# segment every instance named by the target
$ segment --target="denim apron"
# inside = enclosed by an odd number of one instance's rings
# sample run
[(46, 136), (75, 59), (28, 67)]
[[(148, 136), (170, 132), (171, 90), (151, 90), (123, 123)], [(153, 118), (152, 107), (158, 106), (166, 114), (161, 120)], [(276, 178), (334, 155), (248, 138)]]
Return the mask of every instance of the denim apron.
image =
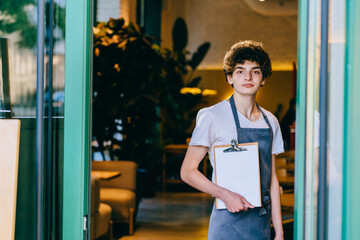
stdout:
[(271, 235), (270, 219), (271, 215), (270, 192), (272, 152), (272, 145), (273, 133), (272, 128), (267, 117), (263, 112), (257, 104), (257, 106), (265, 120), (269, 128), (241, 128), (233, 96), (230, 99), (230, 103), (236, 125), (238, 142), (243, 143), (258, 142), (259, 150), (260, 171), (261, 185), (261, 191), (262, 207), (250, 208), (246, 211), (241, 211), (233, 214), (226, 209), (216, 209), (215, 202), (213, 207), (210, 219), (208, 237), (209, 240), (232, 240), (243, 239), (258, 240), (262, 239), (266, 240), (270, 239)]

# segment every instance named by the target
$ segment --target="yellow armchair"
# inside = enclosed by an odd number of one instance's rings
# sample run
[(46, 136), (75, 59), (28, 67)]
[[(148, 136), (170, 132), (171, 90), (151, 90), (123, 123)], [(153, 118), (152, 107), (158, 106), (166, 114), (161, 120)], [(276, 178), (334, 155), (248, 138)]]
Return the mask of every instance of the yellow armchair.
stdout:
[(129, 224), (129, 234), (133, 234), (134, 226), (134, 213), (136, 209), (136, 177), (137, 169), (138, 165), (132, 161), (92, 161), (92, 170), (99, 171), (119, 171), (122, 176), (114, 178), (110, 180), (100, 180), (100, 201), (105, 203), (111, 206), (112, 210), (112, 220), (119, 222), (124, 222)]

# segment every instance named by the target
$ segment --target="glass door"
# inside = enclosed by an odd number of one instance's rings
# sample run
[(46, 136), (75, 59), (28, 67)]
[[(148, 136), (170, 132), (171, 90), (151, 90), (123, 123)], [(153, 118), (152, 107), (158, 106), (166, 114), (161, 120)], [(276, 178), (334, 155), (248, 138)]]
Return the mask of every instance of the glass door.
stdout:
[(342, 233), (343, 189), (344, 138), (345, 100), (344, 90), (346, 85), (345, 76), (345, 39), (346, 1), (309, 1), (305, 0), (299, 2), (299, 22), (300, 26), (299, 39), (299, 68), (298, 97), (297, 101), (298, 109), (297, 142), (296, 160), (297, 168), (296, 175), (295, 234), (296, 239), (341, 239)]
[[(15, 118), (21, 120), (20, 147), (15, 239), (40, 239), (36, 237), (51, 239), (61, 239), (62, 183), (63, 145), (64, 126), (65, 46), (65, 0), (48, 0), (42, 2), (42, 8), (38, 8), (40, 2), (23, 0), (24, 1), (1, 1), (0, 6), (0, 21), (1, 51), (2, 55), (1, 62), (1, 102), (0, 106), (2, 118)], [(42, 79), (43, 83), (39, 85), (39, 70), (40, 66), (44, 75)], [(37, 33), (39, 25), (43, 26), (42, 34)], [(38, 52), (42, 52), (41, 57)]]

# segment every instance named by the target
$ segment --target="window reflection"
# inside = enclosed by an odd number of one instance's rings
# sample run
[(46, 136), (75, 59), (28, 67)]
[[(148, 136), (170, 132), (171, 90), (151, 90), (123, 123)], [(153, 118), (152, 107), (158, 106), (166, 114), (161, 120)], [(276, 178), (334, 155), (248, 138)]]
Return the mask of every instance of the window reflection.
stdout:
[[(36, 113), (36, 41), (36, 30), (37, 26), (36, 19), (37, 14), (36, 3), (29, 1), (21, 1), (9, 8), (5, 5), (0, 6), (7, 9), (0, 9), (0, 21), (1, 25), (0, 34), (3, 37), (8, 39), (8, 55), (11, 103), (14, 118), (27, 117), (35, 117)], [(54, 45), (53, 68), (53, 82), (54, 90), (52, 95), (53, 101), (53, 110), (55, 116), (63, 116), (64, 98), (65, 62), (65, 0), (56, 0), (54, 3)], [(46, 25), (49, 26), (49, 11), (47, 6), (46, 17)], [(48, 65), (48, 57), (45, 58), (45, 64)], [(47, 36), (46, 40), (47, 46), (49, 41)], [(49, 52), (45, 51), (47, 56)], [(49, 99), (49, 96), (44, 97)]]

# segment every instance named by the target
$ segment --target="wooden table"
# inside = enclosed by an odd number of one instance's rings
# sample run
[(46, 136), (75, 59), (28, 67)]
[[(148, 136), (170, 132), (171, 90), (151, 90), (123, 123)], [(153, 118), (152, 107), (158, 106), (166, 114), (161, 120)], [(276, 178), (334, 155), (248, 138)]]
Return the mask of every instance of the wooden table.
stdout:
[(167, 154), (174, 154), (179, 155), (177, 154), (184, 155), (184, 157), (188, 147), (188, 145), (184, 144), (172, 144), (164, 147), (164, 151), (162, 161), (163, 164), (162, 169), (162, 189), (163, 193), (165, 191), (166, 183), (182, 183), (181, 179), (173, 178), (175, 179), (168, 179), (166, 176), (166, 171), (167, 165), (166, 167), (167, 159)]
[(293, 163), (284, 163), (286, 164), (282, 164), (276, 165), (277, 170), (278, 169), (285, 168), (286, 170), (294, 172), (295, 164)]
[(121, 172), (117, 171), (91, 171), (91, 176), (94, 177), (95, 177), (101, 180), (107, 180), (107, 181), (118, 177), (121, 176)]
[(170, 145), (166, 145), (164, 148), (165, 152), (167, 153), (178, 154), (182, 154), (186, 153), (188, 146), (189, 145), (183, 144), (172, 144)]

